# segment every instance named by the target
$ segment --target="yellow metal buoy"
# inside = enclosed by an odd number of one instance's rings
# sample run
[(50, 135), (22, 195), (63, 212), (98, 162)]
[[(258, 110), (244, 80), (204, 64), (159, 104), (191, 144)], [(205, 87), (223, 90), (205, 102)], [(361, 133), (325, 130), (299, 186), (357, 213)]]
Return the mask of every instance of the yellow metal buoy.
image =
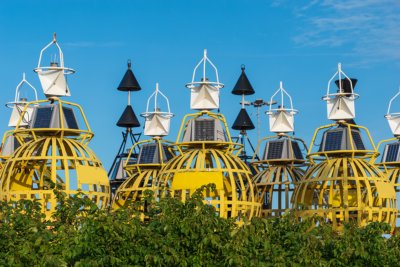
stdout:
[[(117, 190), (112, 204), (112, 208), (115, 209), (128, 206), (143, 200), (145, 190), (150, 190), (157, 193), (159, 186), (158, 175), (161, 169), (169, 159), (171, 159), (173, 155), (168, 149), (170, 143), (159, 138), (155, 138), (152, 140), (147, 140), (136, 143), (131, 149), (127, 159), (127, 164), (125, 165), (125, 169), (128, 174), (128, 177)], [(139, 155), (134, 155), (135, 147), (139, 147)], [(139, 210), (142, 211), (146, 207), (138, 206)], [(136, 157), (135, 161), (132, 163), (132, 157)]]
[[(268, 217), (282, 216), (285, 211), (291, 209), (291, 204), (290, 200), (296, 183), (304, 176), (305, 161), (303, 155), (302, 150), (307, 152), (307, 147), (302, 139), (287, 134), (291, 132), (294, 133), (294, 116), (299, 112), (293, 108), (292, 98), (283, 87), (282, 82), (280, 82), (280, 87), (272, 96), (268, 103), (269, 107), (267, 114), (269, 118), (270, 131), (277, 135), (260, 139), (256, 150), (252, 159), (252, 165), (257, 171), (253, 179), (254, 183), (256, 184), (259, 200), (262, 204), (261, 216)], [(278, 108), (272, 108), (273, 103), (278, 103)], [(261, 155), (261, 147), (265, 148)], [(290, 104), (284, 106), (285, 102)]]
[[(394, 189), (384, 174), (375, 166), (369, 163), (367, 159), (378, 156), (367, 128), (341, 122), (339, 125), (330, 125), (318, 128), (313, 137), (312, 144), (314, 144), (316, 136), (320, 130), (339, 126), (324, 132), (321, 145), (318, 152), (308, 154), (309, 160), (314, 164), (306, 173), (304, 179), (299, 181), (293, 194), (293, 204), (300, 217), (308, 217), (314, 214), (324, 217), (336, 229), (341, 229), (344, 222), (354, 221), (360, 226), (364, 226), (370, 222), (388, 222), (394, 229), (397, 211), (397, 203)], [(367, 151), (361, 136), (361, 130), (365, 131), (374, 148)]]
[(232, 142), (224, 116), (207, 111), (200, 112), (186, 115), (181, 126), (176, 145), (179, 155), (169, 161), (159, 174), (160, 185), (165, 188), (162, 196), (169, 195), (184, 201), (192, 195), (200, 187), (211, 183), (215, 185), (215, 189), (203, 191), (204, 197), (204, 202), (215, 207), (220, 216), (226, 218), (249, 219), (259, 214), (260, 204), (256, 202), (255, 188), (251, 179), (252, 175), (248, 167), (236, 154), (240, 152), (241, 146)]
[[(82, 110), (79, 105), (60, 100), (54, 97), (50, 100), (35, 101), (28, 103), (23, 111), (19, 123), (29, 107), (33, 108), (33, 115), (30, 121), (30, 128), (24, 127), (20, 128), (18, 123), (13, 133), (15, 137), (22, 145), (16, 149), (6, 162), (0, 178), (0, 199), (10, 201), (24, 199), (38, 200), (42, 205), (43, 210), (49, 218), (57, 203), (53, 192), (52, 185), (57, 185), (68, 195), (74, 195), (81, 192), (92, 200), (100, 207), (108, 206), (110, 191), (108, 177), (101, 163), (87, 145), (93, 136)], [(79, 128), (78, 119), (75, 115), (81, 113), (81, 123), (85, 125), (86, 129)]]
[[(296, 183), (300, 181), (304, 175), (304, 171), (305, 161), (303, 157), (299, 143), (300, 141), (304, 146), (304, 150), (308, 151), (302, 140), (300, 139), (285, 135), (273, 137), (268, 137), (260, 140), (258, 147), (251, 163), (257, 171), (253, 179), (257, 189), (259, 199), (262, 204), (261, 217), (271, 217), (282, 216), (285, 211), (291, 209), (291, 199)], [(259, 152), (262, 144), (265, 144), (265, 149), (262, 155)]]

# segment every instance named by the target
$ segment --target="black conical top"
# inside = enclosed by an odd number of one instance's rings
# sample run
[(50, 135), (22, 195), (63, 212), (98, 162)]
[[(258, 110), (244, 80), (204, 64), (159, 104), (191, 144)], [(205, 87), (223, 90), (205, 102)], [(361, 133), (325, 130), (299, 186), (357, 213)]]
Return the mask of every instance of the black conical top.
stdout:
[(232, 129), (237, 130), (251, 130), (255, 128), (246, 110), (247, 109), (242, 108), (239, 113), (232, 127)]
[(232, 94), (237, 95), (251, 95), (255, 93), (255, 92), (252, 86), (245, 73), (245, 67), (243, 64), (241, 68), (242, 70), (242, 72), (233, 90), (232, 89)]
[(116, 125), (120, 127), (128, 128), (139, 127), (140, 125), (140, 124), (131, 106), (132, 105), (127, 105), (127, 106), (121, 116)]
[(118, 87), (118, 90), (121, 91), (137, 91), (141, 90), (141, 88), (133, 73), (131, 69), (131, 63), (132, 62), (128, 61), (128, 68), (125, 74)]
[[(351, 85), (349, 80), (347, 78), (345, 79), (341, 79), (341, 86), (344, 93), (352, 93), (351, 89)], [(354, 91), (356, 84), (358, 80), (356, 79), (350, 78), (353, 88)], [(335, 83), (339, 89), (339, 80), (336, 80)]]

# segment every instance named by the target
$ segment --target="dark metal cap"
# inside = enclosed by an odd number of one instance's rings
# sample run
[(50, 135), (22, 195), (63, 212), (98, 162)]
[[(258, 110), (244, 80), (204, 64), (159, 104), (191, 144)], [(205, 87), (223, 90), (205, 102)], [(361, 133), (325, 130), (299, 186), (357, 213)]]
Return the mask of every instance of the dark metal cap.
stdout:
[(242, 72), (233, 90), (232, 89), (232, 94), (237, 95), (251, 95), (255, 93), (255, 92), (252, 86), (245, 73), (245, 65), (242, 65), (241, 68)]
[[(350, 85), (350, 81), (347, 79), (341, 79), (340, 82), (341, 83), (341, 87), (344, 93), (352, 93), (351, 89), (351, 85), (352, 84), (353, 88), (354, 91), (356, 84), (358, 80), (353, 78), (350, 78), (351, 82), (352, 83)], [(335, 83), (338, 88), (339, 88), (339, 80), (336, 80)]]
[(120, 127), (128, 128), (139, 127), (140, 125), (140, 124), (131, 106), (132, 105), (127, 105), (127, 106), (121, 116), (116, 125)]
[(236, 119), (233, 124), (232, 129), (237, 130), (251, 130), (255, 128), (255, 127), (250, 118), (250, 117), (247, 112), (246, 109), (242, 108), (239, 113)]
[(137, 91), (141, 90), (141, 88), (133, 73), (131, 69), (131, 62), (132, 61), (128, 60), (128, 68), (126, 72), (117, 89), (120, 91)]

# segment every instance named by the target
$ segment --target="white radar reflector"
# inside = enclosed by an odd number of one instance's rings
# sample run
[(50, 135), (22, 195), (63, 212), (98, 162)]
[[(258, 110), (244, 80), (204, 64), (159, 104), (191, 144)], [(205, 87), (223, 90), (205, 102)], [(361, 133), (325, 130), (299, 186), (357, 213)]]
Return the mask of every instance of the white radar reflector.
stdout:
[[(354, 93), (354, 82), (342, 71), (341, 67), (341, 63), (338, 64), (338, 69), (336, 72), (328, 82), (327, 93), (322, 99), (327, 102), (327, 118), (330, 120), (334, 120), (336, 121), (341, 120), (345, 120), (354, 119), (356, 115), (355, 112), (355, 100), (360, 96)], [(338, 88), (337, 92), (331, 92), (331, 83), (337, 76), (339, 82), (337, 82)], [(348, 84), (348, 88), (345, 88), (344, 84)], [(341, 79), (343, 75), (344, 79)]]
[(389, 126), (394, 136), (400, 136), (400, 112), (392, 112), (391, 109), (392, 102), (400, 95), (400, 89), (399, 87), (399, 92), (394, 96), (392, 98), (389, 103), (387, 113), (385, 116), (389, 124)]
[[(146, 111), (140, 115), (145, 118), (144, 134), (148, 136), (164, 136), (168, 135), (170, 128), (170, 124), (171, 118), (175, 115), (170, 112), (169, 100), (159, 89), (158, 83), (156, 83), (156, 88), (154, 92), (150, 96), (147, 102)], [(166, 101), (167, 111), (162, 112), (158, 101), (159, 97), (160, 96)], [(153, 104), (153, 107), (149, 107)]]
[[(200, 110), (211, 110), (219, 108), (219, 90), (225, 86), (221, 83), (219, 81), (218, 71), (214, 64), (208, 59), (207, 54), (207, 50), (204, 50), (204, 55), (200, 62), (195, 67), (193, 72), (192, 81), (185, 86), (191, 90), (191, 109)], [(207, 76), (206, 67), (208, 62), (211, 66), (215, 73), (215, 81), (211, 81)], [(196, 81), (196, 72), (201, 65), (202, 67), (202, 76), (200, 81)]]
[[(26, 84), (34, 93), (36, 102), (38, 100), (37, 93), (36, 89), (27, 81), (25, 77), (25, 73), (23, 73), (23, 78), (16, 88), (15, 96), (14, 101), (6, 103), (6, 107), (13, 109), (11, 115), (8, 125), (10, 127), (16, 127), (18, 123), (19, 127), (25, 127), (29, 125), (32, 115), (34, 107), (31, 106), (27, 107), (28, 99), (21, 97), (20, 91), (22, 87)], [(26, 106), (26, 108), (24, 115), (21, 119), (21, 116)]]
[[(280, 86), (276, 92), (272, 95), (269, 104), (269, 109), (266, 113), (269, 117), (269, 127), (271, 132), (278, 133), (285, 133), (294, 131), (294, 116), (299, 112), (293, 108), (292, 98), (283, 87), (282, 82), (280, 82)], [(272, 108), (272, 104), (276, 103), (274, 99), (276, 96), (280, 97), (280, 102), (277, 100), (278, 108)], [(289, 105), (285, 107), (285, 97), (289, 101)]]
[[(56, 39), (56, 35), (54, 34), (53, 40), (41, 50), (39, 58), (38, 65), (34, 70), (38, 75), (44, 92), (46, 97), (57, 96), (55, 97), (66, 96), (70, 96), (71, 93), (66, 80), (66, 75), (73, 74), (75, 70), (65, 67), (64, 64), (63, 52), (58, 44)], [(49, 66), (42, 66), (42, 60), (43, 54), (51, 45), (55, 45), (57, 49), (59, 62), (57, 60), (56, 55)]]

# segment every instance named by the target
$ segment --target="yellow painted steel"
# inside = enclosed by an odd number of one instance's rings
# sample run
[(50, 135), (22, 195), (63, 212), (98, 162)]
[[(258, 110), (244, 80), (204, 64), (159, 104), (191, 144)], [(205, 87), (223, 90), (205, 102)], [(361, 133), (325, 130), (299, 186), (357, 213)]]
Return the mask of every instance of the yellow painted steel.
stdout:
[[(155, 137), (154, 139), (141, 141), (133, 145), (128, 156), (124, 167), (128, 174), (128, 178), (121, 185), (117, 190), (112, 203), (112, 208), (117, 209), (122, 207), (126, 207), (130, 205), (136, 208), (140, 211), (144, 211), (145, 207), (136, 204), (144, 199), (144, 190), (152, 190), (156, 195), (159, 189), (158, 175), (160, 170), (165, 164), (166, 160), (163, 156), (163, 144), (169, 145), (173, 143), (160, 139), (162, 138)], [(139, 147), (144, 144), (148, 144), (151, 143), (157, 143), (158, 155), (161, 155), (160, 162), (156, 164), (152, 163), (151, 164), (145, 163), (129, 163), (133, 156), (136, 147)], [(141, 214), (143, 220), (145, 215)]]
[[(376, 163), (376, 159), (372, 159), (371, 163), (377, 165), (380, 169), (386, 175), (388, 179), (394, 187), (397, 196), (400, 195), (400, 162), (397, 161), (393, 162), (386, 162)], [(378, 152), (380, 148), (383, 144), (396, 141), (400, 141), (398, 137), (394, 137), (396, 138), (392, 138), (380, 141), (377, 146), (377, 150)], [(398, 203), (398, 211), (397, 215), (399, 219), (400, 217), (400, 203)]]
[[(284, 212), (292, 208), (291, 199), (296, 183), (304, 177), (305, 160), (300, 160), (293, 157), (292, 159), (276, 159), (272, 160), (262, 159), (257, 160), (256, 157), (259, 153), (262, 146), (267, 141), (274, 139), (280, 138), (283, 136), (272, 136), (264, 138), (259, 141), (255, 152), (251, 164), (257, 172), (254, 176), (253, 180), (257, 189), (259, 202), (262, 204), (261, 213), (261, 217), (277, 217), (282, 216)], [(299, 141), (304, 144), (306, 151), (307, 147), (302, 139), (296, 138), (285, 134), (284, 137), (291, 141)], [(293, 150), (290, 154), (294, 155)]]
[[(15, 130), (12, 133), (21, 144), (5, 161), (0, 178), (0, 199), (10, 201), (24, 199), (39, 200), (46, 217), (49, 219), (57, 204), (52, 187), (56, 185), (60, 186), (62, 191), (68, 195), (74, 195), (81, 192), (102, 208), (107, 207), (109, 202), (110, 190), (107, 174), (102, 165), (88, 145), (93, 136), (83, 111), (79, 105), (60, 100), (56, 98), (31, 102), (24, 109)], [(61, 128), (23, 128), (18, 126), (28, 106), (34, 106), (50, 103), (59, 104)], [(62, 107), (66, 105), (75, 107), (81, 114), (87, 130), (64, 128)]]
[[(209, 111), (201, 111), (194, 114), (189, 114), (184, 117), (175, 145), (178, 155), (169, 161), (161, 171), (159, 175), (160, 186), (166, 190), (162, 190), (160, 197), (171, 196), (184, 201), (190, 197), (193, 193), (203, 185), (212, 183), (216, 186), (214, 190), (206, 190), (203, 192), (204, 198), (204, 202), (215, 207), (220, 216), (226, 218), (236, 218), (238, 223), (242, 223), (244, 219), (248, 219), (259, 215), (261, 204), (257, 202), (255, 187), (252, 181), (252, 175), (249, 169), (245, 163), (239, 159), (238, 154), (241, 150), (242, 146), (232, 142), (224, 116), (220, 114), (213, 113)], [(225, 127), (227, 137), (227, 141), (203, 141), (181, 142), (181, 136), (186, 129), (190, 121), (202, 116), (207, 116), (219, 120)]]
[[(369, 163), (368, 159), (375, 159), (378, 155), (368, 130), (364, 127), (340, 122), (343, 127), (346, 127), (349, 132), (352, 150), (346, 150), (310, 153), (306, 156), (314, 164), (306, 173), (303, 179), (297, 183), (292, 199), (294, 208), (299, 216), (303, 218), (311, 216), (315, 214), (323, 217), (333, 225), (334, 229), (341, 231), (344, 222), (348, 222), (352, 221), (356, 223), (360, 226), (364, 226), (370, 222), (386, 222), (390, 224), (394, 230), (397, 211), (397, 202), (394, 189), (384, 174), (374, 165)], [(373, 150), (356, 150), (351, 135), (351, 130), (353, 128), (365, 131), (372, 145)], [(319, 131), (338, 125), (334, 124), (321, 127), (316, 130), (309, 150), (312, 151), (312, 146)]]

